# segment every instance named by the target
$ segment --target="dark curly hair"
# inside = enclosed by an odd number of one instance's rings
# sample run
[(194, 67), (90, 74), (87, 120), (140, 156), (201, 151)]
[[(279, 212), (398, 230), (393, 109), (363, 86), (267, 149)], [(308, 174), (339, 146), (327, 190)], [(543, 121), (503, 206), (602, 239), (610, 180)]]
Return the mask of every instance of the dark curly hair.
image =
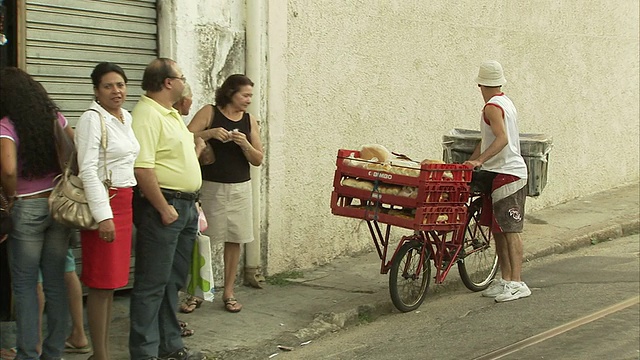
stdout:
[(223, 107), (231, 103), (233, 95), (234, 95), (239, 91), (241, 87), (248, 85), (253, 87), (254, 83), (246, 76), (242, 74), (233, 74), (228, 77), (219, 88), (215, 91), (215, 100), (216, 106)]
[(32, 179), (41, 177), (60, 170), (57, 157), (53, 130), (59, 109), (55, 103), (51, 100), (43, 86), (23, 70), (13, 67), (5, 67), (0, 72), (0, 118), (7, 117), (11, 120), (20, 141), (17, 154), (22, 164), (21, 170), (19, 175), (23, 178)]

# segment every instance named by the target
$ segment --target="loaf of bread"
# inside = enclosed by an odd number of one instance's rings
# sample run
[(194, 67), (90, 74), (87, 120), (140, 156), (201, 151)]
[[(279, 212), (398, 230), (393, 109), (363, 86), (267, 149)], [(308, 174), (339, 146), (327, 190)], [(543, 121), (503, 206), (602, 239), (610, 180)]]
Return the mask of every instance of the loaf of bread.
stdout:
[(378, 187), (378, 191), (383, 194), (398, 196), (398, 195), (402, 189), (402, 186), (397, 185), (393, 185), (381, 184)]
[(363, 145), (360, 151), (360, 158), (367, 160), (371, 160), (386, 163), (384, 162), (388, 162), (392, 155), (390, 151), (383, 146), (376, 144), (370, 145)]
[(404, 175), (405, 176), (418, 177), (420, 174), (420, 164), (416, 162), (408, 160), (400, 159), (391, 159), (390, 161), (391, 167), (389, 171), (394, 174)]
[(417, 187), (403, 186), (399, 193), (398, 192), (398, 196), (401, 196), (415, 199), (416, 198), (417, 198), (418, 193), (418, 189)]
[(365, 168), (369, 170), (378, 171), (389, 172), (391, 168), (391, 165), (387, 163), (383, 164), (384, 163), (366, 163)]
[(370, 181), (363, 180), (359, 180), (354, 178), (344, 178), (341, 183), (343, 186), (350, 187), (363, 190), (372, 191), (373, 189), (373, 183)]

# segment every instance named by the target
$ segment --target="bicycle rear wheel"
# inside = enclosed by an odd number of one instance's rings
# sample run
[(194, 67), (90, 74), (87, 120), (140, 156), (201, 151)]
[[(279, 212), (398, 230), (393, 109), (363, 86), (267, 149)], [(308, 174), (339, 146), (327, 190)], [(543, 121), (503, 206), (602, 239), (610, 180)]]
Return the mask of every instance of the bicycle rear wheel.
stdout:
[(390, 295), (393, 303), (397, 309), (403, 312), (407, 312), (412, 311), (420, 307), (426, 296), (431, 276), (430, 257), (429, 247), (425, 248), (425, 254), (422, 262), (420, 271), (418, 271), (421, 261), (421, 255), (423, 244), (418, 241), (410, 241), (403, 244), (395, 256), (392, 263), (389, 276), (389, 285)]
[(491, 244), (492, 235), (489, 227), (480, 225), (479, 222), (482, 209), (482, 199), (478, 198), (470, 204), (467, 223), (465, 229), (463, 248), (459, 257), (460, 259), (457, 264), (461, 279), (467, 288), (473, 291), (481, 291), (487, 288), (497, 272), (498, 266), (498, 261), (495, 246)]

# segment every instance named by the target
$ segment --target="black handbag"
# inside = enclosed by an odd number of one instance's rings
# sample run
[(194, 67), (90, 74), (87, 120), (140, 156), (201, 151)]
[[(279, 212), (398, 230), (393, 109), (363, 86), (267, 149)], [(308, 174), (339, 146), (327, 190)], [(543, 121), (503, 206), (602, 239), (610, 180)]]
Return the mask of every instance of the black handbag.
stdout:
[(13, 227), (13, 225), (10, 210), (10, 203), (3, 189), (0, 185), (0, 238), (10, 233)]

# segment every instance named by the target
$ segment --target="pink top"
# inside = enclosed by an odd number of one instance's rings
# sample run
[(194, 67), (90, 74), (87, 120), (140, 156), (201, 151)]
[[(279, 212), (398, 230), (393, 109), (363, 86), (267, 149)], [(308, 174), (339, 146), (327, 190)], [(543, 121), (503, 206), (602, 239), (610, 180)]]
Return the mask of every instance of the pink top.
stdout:
[[(53, 189), (53, 181), (57, 173), (52, 173), (41, 178), (31, 180), (22, 178), (20, 176), (22, 165), (22, 161), (18, 158), (18, 174), (16, 190), (17, 197), (21, 197), (33, 195), (45, 192)], [(19, 139), (14, 127), (13, 122), (7, 117), (0, 119), (0, 138), (7, 138), (11, 140), (16, 144), (16, 150), (19, 146)], [(65, 129), (68, 124), (68, 121), (62, 114), (58, 112), (58, 120), (61, 126)]]

